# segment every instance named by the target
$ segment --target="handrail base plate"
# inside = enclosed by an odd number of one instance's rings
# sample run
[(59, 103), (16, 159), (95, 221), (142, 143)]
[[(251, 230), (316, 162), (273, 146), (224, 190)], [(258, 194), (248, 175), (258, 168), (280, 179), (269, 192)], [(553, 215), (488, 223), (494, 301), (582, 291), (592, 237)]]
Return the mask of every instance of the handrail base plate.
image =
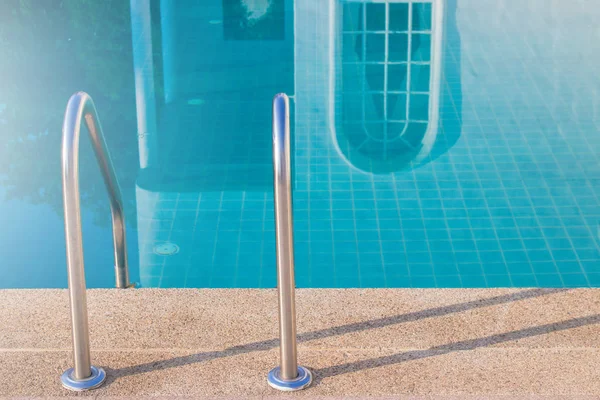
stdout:
[(276, 367), (269, 372), (267, 379), (269, 385), (275, 389), (283, 391), (296, 391), (301, 390), (307, 387), (312, 383), (313, 377), (311, 372), (306, 368), (298, 365), (298, 375), (295, 379), (291, 380), (285, 380), (281, 378), (281, 374), (280, 367)]
[(85, 391), (89, 390), (94, 389), (100, 386), (105, 382), (106, 376), (104, 369), (97, 367), (91, 366), (91, 376), (87, 378), (80, 380), (74, 378), (74, 370), (75, 369), (71, 368), (64, 372), (61, 377), (62, 386), (67, 389), (73, 391)]

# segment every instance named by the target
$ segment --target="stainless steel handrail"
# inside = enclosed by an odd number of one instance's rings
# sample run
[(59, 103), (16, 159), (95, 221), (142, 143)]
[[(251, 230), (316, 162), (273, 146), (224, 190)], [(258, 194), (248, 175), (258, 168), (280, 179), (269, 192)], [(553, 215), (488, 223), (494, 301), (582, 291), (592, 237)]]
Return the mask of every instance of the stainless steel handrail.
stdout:
[(277, 272), (278, 280), (279, 325), (280, 335), (280, 351), (281, 365), (270, 371), (268, 375), (268, 385), (280, 390), (289, 391), (301, 390), (311, 384), (312, 377), (311, 371), (297, 364), (295, 293), (292, 200), (290, 146), (289, 97), (281, 92), (273, 98), (273, 154), (274, 176), (274, 196), (276, 231)]
[(74, 367), (66, 371), (61, 378), (64, 387), (78, 391), (91, 389), (101, 385), (106, 377), (102, 368), (91, 366), (88, 322), (81, 219), (79, 181), (79, 147), (81, 126), (84, 119), (88, 129), (98, 163), (109, 195), (112, 218), (115, 264), (116, 282), (117, 288), (128, 288), (129, 284), (124, 217), (120, 188), (116, 179), (112, 162), (108, 153), (103, 133), (94, 104), (90, 96), (84, 92), (77, 92), (69, 99), (64, 118), (62, 144), (62, 173), (65, 228), (68, 272), (68, 281), (70, 301), (74, 360)]

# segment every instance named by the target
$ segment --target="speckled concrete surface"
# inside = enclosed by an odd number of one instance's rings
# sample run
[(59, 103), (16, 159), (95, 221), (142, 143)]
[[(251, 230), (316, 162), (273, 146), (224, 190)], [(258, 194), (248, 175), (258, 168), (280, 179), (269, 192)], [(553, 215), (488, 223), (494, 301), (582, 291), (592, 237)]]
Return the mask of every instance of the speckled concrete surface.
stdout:
[[(276, 294), (274, 290), (89, 290), (88, 297), (93, 363), (106, 368), (109, 384), (86, 395), (123, 397), (174, 396), (244, 398), (315, 397), (334, 398), (363, 397), (467, 399), (542, 398), (600, 398), (600, 289), (561, 290), (517, 289), (465, 290), (461, 289), (381, 289), (359, 290), (302, 289), (297, 291), (300, 362), (313, 370), (317, 382), (304, 392), (282, 395), (266, 386), (267, 371), (277, 363)], [(58, 379), (62, 371), (71, 365), (68, 296), (65, 290), (0, 290), (0, 396), (64, 396), (72, 394), (62, 389)]]

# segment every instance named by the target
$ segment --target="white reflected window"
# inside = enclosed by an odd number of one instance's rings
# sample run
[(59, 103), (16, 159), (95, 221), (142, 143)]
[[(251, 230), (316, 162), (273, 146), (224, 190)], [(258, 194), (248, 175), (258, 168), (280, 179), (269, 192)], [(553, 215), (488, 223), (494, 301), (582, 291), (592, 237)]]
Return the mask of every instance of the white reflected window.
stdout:
[(408, 164), (413, 164), (427, 156), (435, 140), (437, 124), (439, 89), (441, 22), (441, 0), (421, 1), (401, 1), (369, 2), (344, 0), (337, 4), (337, 28), (339, 32), (335, 54), (336, 71), (335, 108), (335, 119), (336, 139), (343, 156), (354, 166), (366, 172), (383, 173), (401, 169)]

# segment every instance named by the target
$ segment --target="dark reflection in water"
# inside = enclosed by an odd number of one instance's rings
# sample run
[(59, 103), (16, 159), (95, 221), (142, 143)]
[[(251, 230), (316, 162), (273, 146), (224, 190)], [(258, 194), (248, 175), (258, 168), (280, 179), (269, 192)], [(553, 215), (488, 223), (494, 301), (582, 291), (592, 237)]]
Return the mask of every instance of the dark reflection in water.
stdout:
[(283, 40), (285, 36), (285, 0), (276, 0), (252, 2), (246, 2), (239, 0), (222, 0), (223, 14), (223, 33), (225, 40)]
[[(0, 138), (0, 219), (2, 223), (0, 246), (3, 264), (0, 268), (0, 287), (66, 287), (66, 273), (60, 154), (63, 116), (68, 99), (75, 91), (87, 91), (95, 101), (122, 191), (127, 222), (130, 227), (136, 224), (135, 211), (134, 184), (138, 165), (129, 1), (115, 0), (100, 1), (90, 0), (65, 1), (53, 0), (2, 0), (0, 4)], [(80, 184), (86, 269), (89, 285), (93, 287), (109, 287), (114, 285), (109, 203), (87, 134), (84, 129), (80, 147)], [(129, 229), (130, 262), (134, 278), (137, 259), (135, 230)]]
[(161, 66), (153, 81), (163, 83), (164, 93), (157, 93), (157, 160), (141, 172), (137, 185), (147, 190), (173, 192), (268, 190), (272, 188), (271, 119), (271, 101), (274, 94), (280, 92), (294, 93), (294, 63), (293, 2), (289, 0), (252, 1), (226, 0), (203, 3), (189, 0), (182, 0), (175, 2), (164, 2), (153, 10), (153, 26), (159, 26), (160, 40), (153, 38), (154, 63)]
[[(33, 204), (49, 204), (56, 213), (62, 215), (60, 148), (62, 120), (66, 103), (71, 94), (79, 90), (87, 91), (95, 100), (121, 186), (129, 192), (124, 195), (130, 223), (135, 220), (132, 190), (138, 161), (135, 131), (135, 108), (131, 52), (131, 34), (128, 2), (117, 0), (99, 2), (94, 0), (64, 1), (5, 0), (0, 3), (0, 53), (4, 55), (0, 60), (0, 79), (3, 87), (0, 96), (0, 182), (5, 191), (6, 199), (25, 200)], [(106, 226), (110, 224), (108, 204), (87, 137), (82, 139), (81, 166), (81, 188), (83, 209), (93, 212), (96, 223)]]

